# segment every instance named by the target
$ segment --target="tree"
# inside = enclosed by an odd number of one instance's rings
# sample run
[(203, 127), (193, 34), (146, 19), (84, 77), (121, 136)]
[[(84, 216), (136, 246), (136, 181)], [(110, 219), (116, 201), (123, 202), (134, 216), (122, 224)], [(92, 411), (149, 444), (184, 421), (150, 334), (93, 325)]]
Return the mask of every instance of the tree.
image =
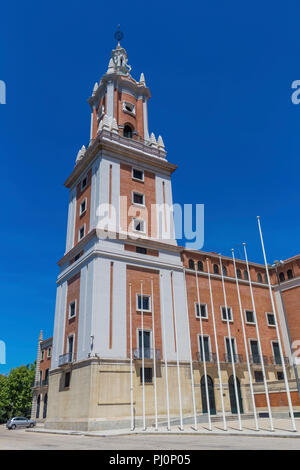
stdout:
[(8, 381), (8, 377), (4, 375), (1, 374), (0, 377), (0, 423), (6, 422), (9, 416), (8, 417), (9, 406), (9, 402)]

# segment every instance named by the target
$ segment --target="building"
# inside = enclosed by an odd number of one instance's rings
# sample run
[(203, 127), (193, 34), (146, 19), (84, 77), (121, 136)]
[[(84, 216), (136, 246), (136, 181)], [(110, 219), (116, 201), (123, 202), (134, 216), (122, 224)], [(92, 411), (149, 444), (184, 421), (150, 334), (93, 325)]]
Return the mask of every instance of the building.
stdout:
[[(251, 263), (236, 259), (236, 272), (232, 258), (204, 252), (188, 250), (177, 245), (174, 235), (174, 220), (165, 208), (172, 205), (172, 190), (171, 177), (177, 166), (168, 161), (162, 137), (149, 133), (147, 108), (150, 95), (143, 73), (137, 82), (131, 75), (126, 52), (119, 42), (112, 54), (107, 71), (95, 86), (89, 101), (91, 109), (91, 131), (89, 145), (78, 152), (75, 166), (64, 184), (69, 190), (69, 206), (65, 254), (59, 262), (52, 354), (48, 390), (35, 387), (36, 404), (39, 396), (49, 397), (45, 427), (89, 430), (151, 424), (193, 415), (193, 406), (198, 416), (207, 413), (209, 396), (210, 414), (221, 413), (223, 405), (226, 413), (252, 414), (254, 396), (258, 412), (267, 410), (265, 381), (266, 377), (272, 410), (279, 412), (287, 411), (288, 402), (283, 379), (286, 370), (294, 408), (300, 407), (288, 337), (288, 323), (292, 340), (297, 339), (300, 326), (298, 315), (299, 306), (300, 256), (287, 261), (280, 267), (281, 295), (274, 267), (270, 270), (272, 292), (277, 311), (273, 309), (264, 266)], [(286, 306), (287, 323), (282, 306), (282, 297)], [(281, 337), (276, 333), (277, 318)], [(44, 350), (44, 343), (40, 340), (40, 351)], [(284, 357), (282, 362), (281, 343)], [(240, 306), (237, 286), (240, 292)], [(250, 287), (253, 291), (254, 306)]]
[(47, 415), (48, 391), (49, 376), (49, 372), (51, 368), (52, 347), (53, 337), (43, 340), (43, 333), (41, 330), (39, 338), (36, 364), (35, 381), (33, 385), (33, 398), (31, 416), (32, 419), (36, 419), (37, 421), (42, 422), (46, 419)]

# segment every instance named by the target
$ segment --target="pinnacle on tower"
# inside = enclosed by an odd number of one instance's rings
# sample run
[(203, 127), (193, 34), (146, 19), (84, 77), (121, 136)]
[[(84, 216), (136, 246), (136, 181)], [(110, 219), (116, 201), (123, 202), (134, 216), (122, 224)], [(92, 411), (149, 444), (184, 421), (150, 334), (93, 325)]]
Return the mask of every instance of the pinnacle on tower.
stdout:
[(145, 77), (144, 78), (144, 73), (141, 73), (139, 83), (145, 86), (146, 86)]

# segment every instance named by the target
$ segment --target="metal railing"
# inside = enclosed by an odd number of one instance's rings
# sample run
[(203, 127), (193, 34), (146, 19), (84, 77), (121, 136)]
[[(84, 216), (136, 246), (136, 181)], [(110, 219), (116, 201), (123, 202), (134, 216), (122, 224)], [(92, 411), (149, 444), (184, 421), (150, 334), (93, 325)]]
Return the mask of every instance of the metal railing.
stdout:
[[(243, 356), (239, 354), (233, 354), (233, 362), (236, 363), (243, 363)], [(224, 356), (224, 359), (226, 363), (230, 363), (232, 362), (231, 355), (226, 353)]]
[[(215, 353), (209, 353), (205, 352), (205, 361), (208, 363), (216, 363), (217, 361), (217, 357)], [(198, 362), (203, 362), (203, 359), (202, 352), (197, 352), (197, 358)]]
[[(276, 365), (282, 366), (281, 357), (279, 356), (273, 356), (275, 357), (271, 357), (270, 360), (271, 364)], [(285, 365), (289, 365), (289, 358), (287, 357), (283, 357)]]
[[(144, 348), (144, 358), (145, 360), (154, 358), (154, 350), (155, 352), (155, 358), (158, 360), (160, 360), (160, 351), (159, 349), (155, 349), (155, 350), (151, 348)], [(133, 350), (133, 357), (136, 361), (138, 359), (141, 360), (142, 358), (142, 348), (137, 348)]]
[[(260, 355), (256, 354), (254, 355), (250, 355), (250, 363), (254, 365), (259, 365), (261, 364), (261, 360)], [(263, 361), (264, 365), (268, 365), (268, 360), (267, 356), (263, 356)]]
[(74, 362), (75, 358), (75, 357), (74, 353), (70, 352), (59, 356), (59, 358), (58, 365), (61, 366)]

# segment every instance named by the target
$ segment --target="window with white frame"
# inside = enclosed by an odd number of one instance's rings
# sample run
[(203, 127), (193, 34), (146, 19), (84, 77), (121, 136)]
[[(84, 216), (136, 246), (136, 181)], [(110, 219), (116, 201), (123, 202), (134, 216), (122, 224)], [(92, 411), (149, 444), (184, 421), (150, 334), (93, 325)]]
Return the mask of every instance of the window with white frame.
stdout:
[(144, 171), (139, 169), (133, 168), (132, 169), (132, 179), (137, 180), (143, 182), (144, 180)]
[(245, 315), (246, 323), (249, 324), (255, 324), (255, 316), (253, 311), (251, 310), (245, 310)]
[(275, 327), (276, 325), (275, 321), (275, 317), (273, 313), (266, 312), (267, 321), (269, 326), (271, 326)]
[(132, 194), (132, 203), (135, 204), (143, 206), (145, 206), (145, 196), (144, 194), (133, 191)]
[(199, 346), (200, 360), (203, 361), (203, 353), (202, 346), (204, 350), (205, 361), (208, 362), (210, 362), (210, 356), (211, 358), (210, 351), (210, 337), (205, 335), (203, 335), (203, 347), (202, 344), (202, 336), (200, 335), (198, 335)]
[(52, 349), (53, 348), (49, 347), (47, 353), (47, 357), (50, 358), (51, 356)]
[(70, 301), (69, 308), (69, 317), (70, 319), (76, 316), (76, 301), (72, 301), (71, 303)]
[(80, 204), (80, 216), (86, 212), (87, 206), (87, 199), (85, 198)]
[(137, 294), (137, 298), (136, 309), (139, 311), (150, 312), (151, 310), (151, 299), (150, 295), (145, 295)]
[(135, 105), (129, 102), (125, 101), (123, 101), (123, 105), (122, 107), (123, 111), (129, 114), (135, 115)]
[(81, 181), (81, 191), (82, 191), (86, 188), (87, 184), (87, 176), (85, 176)]
[(200, 309), (199, 307), (199, 303), (196, 302), (195, 305), (195, 310), (196, 318), (200, 318), (200, 311), (201, 313), (201, 318), (208, 318), (207, 305), (207, 304), (200, 303)]
[(78, 237), (80, 241), (85, 235), (85, 225), (83, 225), (79, 230), (79, 237)]
[(228, 321), (233, 322), (232, 309), (231, 307), (227, 307), (227, 315), (226, 314), (226, 307), (224, 306), (222, 306), (221, 309), (222, 321), (227, 321), (228, 318)]
[(144, 221), (140, 219), (133, 219), (133, 230), (139, 232), (145, 233), (146, 232), (145, 227), (145, 221)]

